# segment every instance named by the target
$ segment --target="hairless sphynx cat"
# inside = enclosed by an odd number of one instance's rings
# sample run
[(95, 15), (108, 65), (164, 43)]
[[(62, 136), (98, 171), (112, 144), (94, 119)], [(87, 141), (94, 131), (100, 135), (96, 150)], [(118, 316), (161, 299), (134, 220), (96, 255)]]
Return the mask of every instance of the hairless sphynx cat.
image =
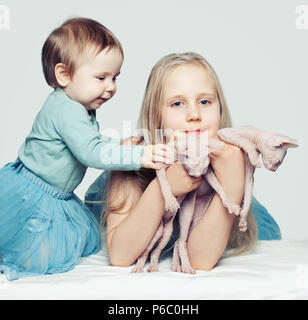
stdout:
[[(163, 164), (163, 168), (156, 171), (157, 175), (165, 201), (165, 211), (161, 222), (153, 238), (146, 249), (140, 256), (132, 272), (142, 272), (149, 253), (158, 241), (158, 244), (151, 254), (151, 260), (147, 272), (158, 271), (158, 262), (160, 254), (169, 241), (173, 230), (173, 221), (179, 209), (180, 236), (175, 243), (173, 255), (172, 270), (187, 273), (196, 273), (191, 266), (187, 252), (186, 244), (189, 232), (206, 211), (216, 191), (230, 214), (240, 215), (239, 228), (244, 233), (247, 229), (246, 219), (250, 208), (252, 196), (255, 167), (260, 168), (259, 156), (261, 152), (264, 167), (275, 172), (282, 162), (289, 148), (298, 147), (297, 141), (287, 136), (259, 130), (252, 126), (243, 126), (235, 128), (224, 128), (217, 131), (217, 135), (222, 141), (208, 137), (208, 133), (205, 129), (198, 135), (190, 133), (179, 135), (174, 146), (174, 160), (184, 165), (190, 175), (195, 177), (204, 176), (201, 185), (190, 193), (181, 195), (175, 198), (172, 193), (166, 177), (166, 169), (168, 165)], [(210, 165), (209, 153), (221, 150), (225, 147), (225, 142), (242, 148), (245, 161), (245, 191), (241, 206), (231, 202), (226, 196)], [(134, 138), (140, 141), (141, 135)], [(170, 131), (165, 135), (170, 138)]]

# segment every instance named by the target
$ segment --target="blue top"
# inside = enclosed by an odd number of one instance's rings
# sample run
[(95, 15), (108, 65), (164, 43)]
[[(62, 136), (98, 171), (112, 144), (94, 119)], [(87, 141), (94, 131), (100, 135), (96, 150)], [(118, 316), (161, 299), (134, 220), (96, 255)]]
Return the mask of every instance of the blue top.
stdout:
[(91, 167), (106, 170), (137, 170), (141, 167), (140, 162), (144, 146), (120, 146), (120, 140), (102, 136), (99, 132), (99, 125), (96, 119), (96, 115), (95, 110), (92, 110), (89, 115), (85, 107), (81, 104), (69, 98), (63, 89), (57, 88), (48, 96), (43, 106), (36, 117), (31, 131), (20, 148), (18, 154), (20, 159), (26, 167), (50, 184), (65, 192), (72, 192), (81, 182), (86, 172), (87, 167)]
[[(269, 213), (265, 207), (253, 196), (252, 198), (251, 209), (257, 224), (258, 236), (258, 240), (281, 240), (281, 235), (280, 228), (274, 219)], [(86, 193), (85, 198), (85, 203), (90, 210), (94, 214), (99, 222), (101, 214), (105, 207), (106, 201), (106, 197), (109, 183), (110, 175), (110, 171), (106, 171), (101, 174), (89, 188)], [(91, 201), (94, 203), (88, 202), (86, 201)]]

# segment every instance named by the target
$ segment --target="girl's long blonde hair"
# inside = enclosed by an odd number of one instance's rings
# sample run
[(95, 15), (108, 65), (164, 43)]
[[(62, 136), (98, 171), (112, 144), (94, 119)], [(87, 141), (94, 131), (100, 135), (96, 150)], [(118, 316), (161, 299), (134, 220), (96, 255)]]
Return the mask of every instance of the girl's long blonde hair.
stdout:
[[(152, 69), (147, 84), (140, 114), (138, 119), (137, 130), (147, 129), (143, 132), (150, 134), (144, 136), (145, 142), (147, 144), (163, 143), (163, 137), (157, 134), (157, 129), (164, 128), (163, 115), (163, 107), (164, 85), (169, 74), (178, 66), (186, 64), (199, 64), (206, 68), (216, 87), (216, 90), (220, 105), (220, 113), (221, 119), (220, 128), (232, 127), (231, 119), (221, 85), (215, 71), (209, 63), (201, 55), (191, 52), (186, 53), (170, 54), (160, 59)], [(224, 256), (232, 256), (250, 252), (254, 249), (257, 242), (257, 226), (250, 208), (247, 220), (248, 227), (246, 232), (239, 232), (237, 216), (234, 221), (227, 247)], [(134, 181), (139, 187), (141, 191), (145, 190), (149, 184), (156, 176), (155, 170), (142, 168), (138, 171), (121, 171), (122, 183), (126, 184), (127, 188), (123, 187), (124, 199), (122, 202), (112, 206), (108, 202), (103, 209), (101, 223), (102, 228), (107, 218), (107, 213), (117, 213), (122, 210), (125, 204), (125, 200), (131, 190), (125, 182), (128, 180)], [(107, 202), (108, 189), (112, 182), (114, 172), (110, 173), (110, 182), (103, 199)]]

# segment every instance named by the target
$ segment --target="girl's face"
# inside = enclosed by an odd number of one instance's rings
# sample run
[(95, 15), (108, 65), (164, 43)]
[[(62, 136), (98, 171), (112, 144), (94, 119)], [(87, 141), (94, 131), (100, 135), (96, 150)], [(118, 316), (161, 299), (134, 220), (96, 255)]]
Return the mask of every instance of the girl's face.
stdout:
[(191, 131), (203, 129), (208, 130), (208, 137), (214, 137), (217, 131), (220, 127), (220, 106), (214, 82), (210, 77), (207, 70), (201, 64), (195, 63), (188, 64), (177, 66), (167, 77), (164, 89), (163, 111), (164, 129), (168, 129), (183, 131)]
[(116, 77), (119, 75), (123, 60), (120, 50), (117, 48), (106, 48), (93, 58), (92, 56), (86, 54), (86, 56), (81, 64), (77, 69), (70, 83), (64, 90), (72, 99), (79, 102), (88, 110), (98, 109), (101, 105), (112, 97), (116, 91)]

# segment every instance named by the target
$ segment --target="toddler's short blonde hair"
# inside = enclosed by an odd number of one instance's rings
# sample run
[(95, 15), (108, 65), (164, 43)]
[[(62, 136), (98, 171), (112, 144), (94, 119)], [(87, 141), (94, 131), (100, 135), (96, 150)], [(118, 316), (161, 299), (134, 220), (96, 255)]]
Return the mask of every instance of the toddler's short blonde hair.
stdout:
[(62, 63), (66, 65), (69, 76), (73, 77), (75, 71), (78, 65), (78, 62), (88, 49), (94, 49), (94, 53), (97, 54), (106, 48), (118, 48), (124, 59), (124, 55), (122, 47), (119, 41), (111, 31), (97, 21), (87, 18), (77, 17), (66, 21), (49, 35), (43, 46), (41, 58), (44, 75), (47, 82), (51, 87), (56, 88), (61, 87), (56, 78), (55, 73), (55, 67), (58, 63)]

